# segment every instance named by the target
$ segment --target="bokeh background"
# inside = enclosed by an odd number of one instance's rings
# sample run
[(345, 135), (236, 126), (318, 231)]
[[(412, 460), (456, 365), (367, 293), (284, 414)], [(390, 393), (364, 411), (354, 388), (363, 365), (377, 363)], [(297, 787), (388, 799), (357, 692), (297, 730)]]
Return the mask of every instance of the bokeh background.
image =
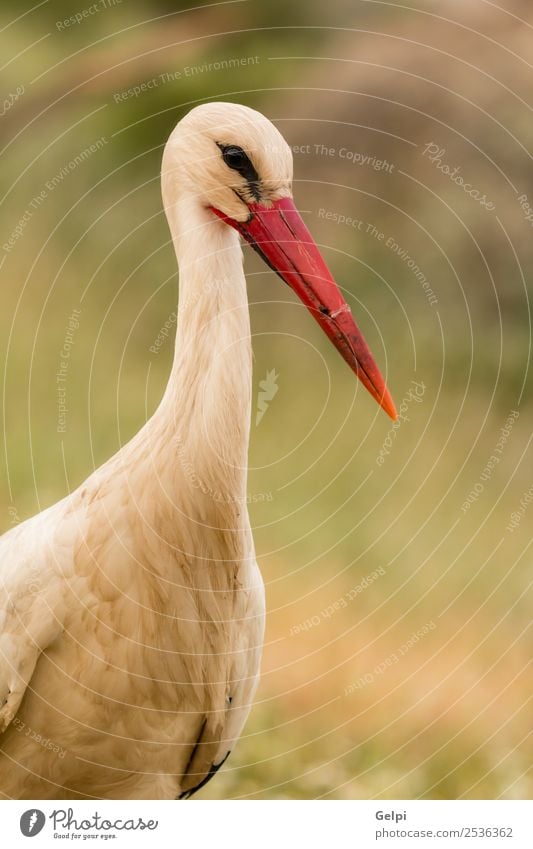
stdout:
[[(274, 371), (277, 390), (260, 422), (252, 421), (249, 491), (257, 553), (267, 587), (268, 621), (261, 688), (243, 737), (223, 772), (200, 794), (205, 798), (529, 798), (533, 788), (531, 730), (531, 530), (533, 502), (529, 299), (533, 244), (532, 81), (533, 12), (528, 1), (448, 0), (402, 4), (377, 0), (240, 1), (204, 4), (103, 0), (79, 22), (63, 23), (92, 4), (48, 0), (35, 5), (3, 0), (0, 17), (3, 108), (1, 122), (0, 345), (3, 369), (0, 523), (4, 530), (69, 492), (135, 433), (157, 405), (170, 371), (174, 332), (155, 354), (149, 349), (176, 306), (179, 278), (159, 195), (161, 149), (173, 126), (193, 105), (212, 99), (236, 100), (265, 112), (294, 148), (296, 201), (362, 326), (403, 415), (396, 432), (291, 293), (249, 250), (246, 255), (254, 351), (254, 406), (268, 373)], [(69, 363), (61, 422), (56, 374), (72, 314)]]

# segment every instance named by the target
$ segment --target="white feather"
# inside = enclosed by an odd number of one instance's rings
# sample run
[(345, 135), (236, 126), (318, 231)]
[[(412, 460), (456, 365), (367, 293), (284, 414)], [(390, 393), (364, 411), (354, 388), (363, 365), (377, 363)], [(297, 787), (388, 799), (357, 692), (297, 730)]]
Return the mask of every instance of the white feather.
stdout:
[(225, 168), (212, 143), (222, 138), (252, 150), (273, 199), (290, 193), (291, 153), (276, 129), (255, 111), (229, 104), (212, 104), (193, 110), (175, 129), (165, 151), (162, 180), (164, 203), (180, 267), (180, 303), (174, 364), (168, 386), (159, 408), (135, 438), (68, 497), (0, 538), (0, 791), (6, 798), (173, 798), (198, 786), (231, 750), (246, 720), (257, 685), (264, 625), (264, 591), (255, 556), (246, 503), (246, 473), (250, 410), (251, 358), (249, 318), (241, 251), (236, 233), (208, 211), (211, 204), (241, 220), (246, 208), (231, 189), (235, 175)]

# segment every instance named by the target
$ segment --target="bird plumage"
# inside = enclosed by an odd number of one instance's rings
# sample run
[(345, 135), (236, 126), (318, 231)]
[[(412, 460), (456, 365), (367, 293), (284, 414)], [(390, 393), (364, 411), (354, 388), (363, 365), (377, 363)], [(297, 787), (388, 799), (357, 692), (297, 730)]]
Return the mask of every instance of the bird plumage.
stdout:
[(241, 733), (257, 687), (264, 628), (264, 589), (256, 561), (247, 507), (246, 478), (251, 398), (251, 350), (249, 312), (238, 231), (296, 292), (373, 396), (393, 418), (395, 408), (360, 330), (291, 199), (292, 154), (278, 130), (258, 112), (236, 104), (212, 103), (196, 107), (180, 121), (165, 147), (162, 170), (162, 197), (180, 270), (180, 292), (175, 354), (169, 381), (159, 407), (135, 437), (70, 495), (0, 538), (0, 793), (6, 798), (186, 798), (216, 773)]
[[(0, 793), (13, 798), (171, 798), (188, 793), (208, 776), (231, 750), (249, 711), (257, 683), (264, 627), (264, 590), (256, 562), (246, 503), (246, 460), (250, 411), (251, 356), (249, 318), (239, 236), (205, 210), (198, 200), (198, 183), (206, 173), (193, 138), (204, 126), (229, 122), (237, 133), (242, 114), (247, 116), (240, 137), (253, 123), (250, 110), (217, 104), (218, 115), (195, 116), (199, 129), (178, 126), (164, 154), (163, 195), (180, 267), (180, 302), (174, 366), (160, 407), (137, 435), (69, 497), (0, 537), (1, 600), (0, 647)], [(187, 157), (191, 169), (200, 159), (199, 172), (187, 181), (177, 149)], [(66, 754), (60, 757), (38, 741), (43, 738)]]

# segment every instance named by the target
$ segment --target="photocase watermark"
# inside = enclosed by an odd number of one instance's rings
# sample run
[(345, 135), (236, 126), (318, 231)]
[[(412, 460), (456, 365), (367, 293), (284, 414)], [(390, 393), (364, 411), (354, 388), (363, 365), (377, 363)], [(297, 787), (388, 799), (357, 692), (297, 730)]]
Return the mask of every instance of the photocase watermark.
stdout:
[(380, 230), (371, 222), (366, 225), (365, 233), (376, 240), (381, 243), (403, 262), (404, 262), (420, 284), (428, 301), (431, 306), (435, 306), (438, 302), (437, 297), (432, 289), (426, 276), (415, 261), (404, 248), (403, 249), (393, 236), (387, 236), (384, 232)]
[(325, 619), (329, 619), (335, 613), (342, 609), (347, 608), (349, 603), (386, 573), (384, 567), (380, 567), (366, 576), (362, 580), (334, 602), (323, 609), (319, 613), (312, 616), (297, 625), (292, 626), (289, 632), (290, 636), (295, 636), (303, 631), (307, 631), (318, 625)]
[(21, 833), (27, 837), (33, 837), (40, 833), (46, 822), (45, 814), (40, 809), (29, 809), (22, 814), (19, 822)]
[(78, 11), (67, 18), (55, 21), (56, 30), (61, 31), (80, 24), (87, 19), (103, 11), (122, 4), (122, 0), (98, 0), (90, 6)]
[(510, 533), (517, 529), (529, 506), (533, 501), (533, 483), (523, 494), (519, 502), (520, 508), (512, 513), (510, 517), (510, 520), (505, 529)]
[(131, 98), (136, 98), (149, 91), (167, 84), (205, 74), (216, 72), (225, 71), (257, 64), (261, 61), (260, 56), (249, 56), (233, 57), (191, 66), (187, 66), (173, 71), (163, 72), (149, 79), (123, 90), (113, 94), (113, 100), (117, 103), (125, 101)]
[(470, 183), (465, 181), (463, 177), (459, 172), (461, 171), (461, 166), (452, 167), (443, 160), (446, 154), (446, 149), (441, 147), (433, 141), (426, 144), (426, 145), (421, 155), (427, 156), (429, 160), (440, 172), (449, 177), (452, 182), (464, 190), (464, 192), (479, 203), (483, 207), (489, 211), (493, 211), (497, 208), (492, 201), (488, 200), (486, 194), (482, 194), (480, 190), (475, 187)]
[(324, 144), (296, 144), (291, 147), (293, 154), (300, 155), (311, 155), (342, 159), (347, 161), (354, 165), (371, 168), (376, 171), (385, 171), (390, 174), (394, 169), (394, 164), (385, 159), (380, 159), (373, 155), (367, 154), (345, 147), (340, 148), (328, 146)]
[(56, 431), (59, 433), (65, 433), (68, 409), (67, 404), (67, 377), (70, 365), (70, 361), (72, 349), (75, 343), (75, 335), (80, 325), (79, 318), (81, 314), (81, 310), (74, 307), (68, 319), (62, 346), (59, 356), (58, 368), (56, 374), (56, 399), (58, 414)]
[(52, 177), (47, 181), (41, 189), (31, 200), (19, 221), (2, 247), (5, 254), (8, 254), (22, 236), (28, 224), (36, 212), (46, 200), (52, 191), (60, 185), (66, 177), (70, 174), (81, 164), (87, 160), (90, 156), (104, 147), (108, 142), (106, 137), (102, 136), (81, 151)]
[(2, 107), (0, 114), (1, 117), (5, 116), (7, 113), (20, 98), (25, 92), (25, 88), (23, 84), (16, 87), (15, 92), (12, 93), (10, 92), (7, 97), (3, 100)]
[(272, 491), (256, 493), (247, 493), (243, 495), (238, 495), (228, 492), (223, 492), (214, 488), (203, 478), (198, 473), (195, 468), (188, 455), (187, 449), (181, 437), (177, 436), (175, 439), (179, 461), (182, 468), (191, 486), (195, 489), (200, 490), (203, 494), (209, 496), (215, 503), (232, 504), (251, 504), (267, 502), (273, 502), (274, 496)]
[(31, 572), (25, 577), (24, 586), (26, 595), (33, 596), (39, 595), (43, 591), (42, 577), (41, 573), (34, 567)]
[(153, 343), (149, 347), (149, 351), (157, 355), (168, 338), (173, 328), (177, 322), (177, 311), (172, 311), (165, 322), (160, 329), (156, 338)]
[(524, 219), (528, 222), (531, 227), (533, 227), (533, 209), (526, 194), (523, 194), (518, 197), (518, 201), (521, 209), (523, 213)]
[(344, 696), (349, 695), (354, 692), (374, 683), (376, 679), (397, 663), (418, 643), (436, 628), (436, 624), (432, 619), (430, 621), (414, 632), (411, 635), (397, 650), (393, 652), (385, 659), (375, 666), (373, 670), (366, 673), (355, 681), (344, 688)]
[(483, 492), (485, 488), (484, 484), (491, 478), (495, 468), (499, 463), (515, 422), (519, 416), (519, 412), (512, 410), (508, 416), (504, 425), (500, 430), (500, 436), (493, 451), (484, 468), (477, 482), (468, 495), (461, 507), (462, 512), (466, 513), (470, 508), (478, 499)]
[(372, 238), (381, 243), (405, 263), (422, 287), (428, 301), (431, 306), (438, 304), (438, 299), (431, 287), (427, 277), (407, 251), (401, 247), (392, 236), (388, 236), (372, 223), (335, 211), (320, 207), (317, 213), (318, 218), (337, 224), (349, 227)]
[(384, 464), (386, 457), (389, 455), (397, 435), (398, 430), (404, 422), (410, 421), (407, 414), (409, 407), (412, 402), (421, 403), (426, 390), (426, 386), (424, 382), (419, 382), (412, 380), (411, 385), (408, 391), (403, 397), (398, 409), (398, 418), (393, 423), (376, 458), (376, 463), (380, 466)]
[(363, 233), (367, 225), (364, 221), (332, 210), (328, 210), (324, 208), (319, 208), (317, 217), (333, 223), (348, 226)]
[(80, 815), (76, 815), (73, 807), (66, 809), (55, 809), (47, 816), (41, 809), (31, 808), (23, 813), (20, 818), (20, 831), (26, 837), (32, 837), (38, 835), (48, 822), (53, 832), (53, 838), (85, 841), (118, 839), (124, 831), (128, 834), (135, 831), (156, 831), (160, 821), (152, 819), (145, 820), (142, 816), (122, 817), (111, 819), (97, 811), (88, 815), (86, 811), (81, 811)]
[(80, 819), (76, 819), (73, 808), (67, 809), (54, 809), (48, 818), (53, 826), (54, 837), (64, 838), (95, 838), (106, 839), (119, 837), (115, 832), (127, 832), (148, 830), (153, 831), (158, 828), (158, 820), (145, 820), (140, 815), (129, 818), (123, 817), (114, 820), (102, 815), (96, 811), (89, 814), (85, 809), (81, 813)]
[(12, 503), (8, 508), (8, 513), (10, 520), (11, 525), (15, 525), (20, 523), (20, 517), (17, 509)]
[(67, 751), (47, 737), (36, 731), (19, 718), (14, 716), (12, 723), (17, 732), (39, 744), (44, 748), (56, 754), (59, 758), (63, 759), (66, 755)]
[[(216, 279), (212, 279), (205, 284), (195, 287), (185, 298), (180, 295), (179, 304), (179, 310), (182, 314), (189, 307), (194, 305), (204, 297), (210, 294), (220, 286), (221, 282)], [(151, 353), (158, 354), (168, 338), (171, 334), (173, 328), (177, 325), (178, 317), (178, 312), (174, 309), (169, 315), (159, 331), (157, 336), (148, 349)], [(226, 282), (222, 281), (222, 285)]]
[(275, 369), (266, 372), (266, 376), (259, 384), (259, 389), (257, 397), (257, 406), (255, 423), (256, 427), (260, 423), (263, 417), (277, 393), (279, 388), (277, 382), (279, 376)]

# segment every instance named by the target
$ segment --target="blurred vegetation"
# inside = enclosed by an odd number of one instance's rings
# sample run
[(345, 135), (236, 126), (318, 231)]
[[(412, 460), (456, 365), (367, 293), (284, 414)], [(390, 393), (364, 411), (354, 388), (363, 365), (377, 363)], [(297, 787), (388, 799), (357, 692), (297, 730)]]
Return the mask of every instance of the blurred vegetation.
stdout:
[[(135, 433), (159, 402), (173, 357), (171, 340), (156, 356), (148, 350), (177, 301), (177, 269), (160, 201), (159, 172), (162, 148), (172, 128), (192, 105), (210, 98), (242, 102), (266, 113), (300, 152), (295, 152), (295, 197), (384, 369), (398, 405), (416, 382), (425, 386), (421, 401), (407, 400), (407, 413), (381, 466), (376, 462), (390, 431), (386, 420), (290, 293), (254, 256), (246, 255), (255, 355), (254, 390), (270, 368), (279, 373), (279, 391), (259, 426), (252, 428), (249, 489), (257, 552), (266, 582), (269, 611), (263, 682), (250, 720), (232, 760), (202, 794), (211, 798), (530, 797), (532, 790), (530, 729), (531, 517), (527, 512), (514, 532), (505, 529), (532, 482), (530, 346), (531, 228), (518, 199), (525, 194), (533, 206), (530, 57), (533, 15), (528, 2), (510, 2), (505, 12), (480, 3), (430, 2), (417, 9), (376, 2), (233, 2), (187, 6), (168, 2), (113, 2), (66, 28), (60, 22), (90, 6), (49, 0), (36, 8), (9, 0), (0, 10), (3, 97), (24, 89), (2, 115), (2, 246), (26, 213), (31, 213), (12, 249), (0, 251), (4, 442), (0, 513), (3, 529), (63, 496)], [(66, 433), (57, 432), (56, 372), (72, 309), (82, 310), (69, 364)], [(466, 511), (461, 507), (481, 478), (512, 409), (519, 412), (494, 469)], [(437, 166), (457, 171), (496, 207), (490, 212)], [(379, 568), (379, 578), (331, 615), (321, 614)], [(163, 74), (177, 77), (123, 100), (117, 95)], [(392, 164), (389, 170), (351, 162), (341, 150)], [(245, 66), (209, 70), (209, 62), (258, 57)], [(439, 302), (431, 304), (406, 255), (422, 272)], [(399, 657), (401, 646), (429, 622), (435, 626)], [(104, 142), (71, 171), (67, 165), (100, 138)], [(435, 163), (424, 150), (431, 143), (443, 152)], [(341, 214), (361, 222), (360, 227), (338, 223)], [(46, 184), (67, 169), (52, 191)]]

